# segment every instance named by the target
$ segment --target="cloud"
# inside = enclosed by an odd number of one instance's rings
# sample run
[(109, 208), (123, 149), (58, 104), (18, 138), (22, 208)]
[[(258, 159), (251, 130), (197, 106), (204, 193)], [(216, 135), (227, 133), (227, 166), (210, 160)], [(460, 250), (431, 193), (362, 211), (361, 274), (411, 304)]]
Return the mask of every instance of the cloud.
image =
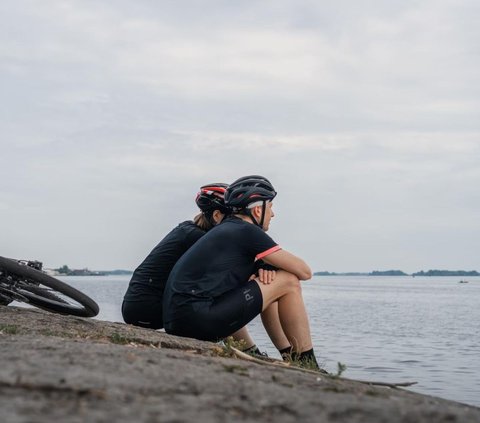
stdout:
[(47, 263), (96, 267), (132, 267), (171, 226), (195, 213), (192, 197), (202, 182), (221, 180), (229, 182), (246, 173), (266, 174), (279, 189), (272, 234), (316, 267), (334, 270), (367, 270), (391, 263), (406, 270), (451, 263), (458, 267), (477, 267), (478, 234), (480, 127), (478, 3), (470, 1), (411, 1), (368, 4), (350, 1), (322, 4), (315, 1), (215, 2), (207, 8), (198, 2), (159, 2), (25, 1), (0, 5), (0, 90), (1, 165), (0, 170), (0, 219), (8, 224), (1, 235), (6, 255), (44, 256)]

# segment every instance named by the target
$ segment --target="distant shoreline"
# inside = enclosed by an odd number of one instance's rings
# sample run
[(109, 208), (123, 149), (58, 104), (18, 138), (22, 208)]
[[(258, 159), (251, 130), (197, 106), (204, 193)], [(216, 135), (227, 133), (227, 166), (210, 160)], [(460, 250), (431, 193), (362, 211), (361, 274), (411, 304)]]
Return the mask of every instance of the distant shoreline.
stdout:
[[(480, 276), (480, 272), (474, 270), (470, 271), (460, 270), (437, 270), (421, 271), (409, 274), (400, 270), (375, 271), (369, 272), (340, 272), (318, 271), (313, 273), (314, 276), (367, 276), (375, 277), (379, 276), (383, 277), (387, 276), (424, 277), (437, 277), (441, 276), (450, 277), (473, 277)], [(104, 270), (98, 271), (86, 269), (78, 269), (70, 270), (67, 272), (59, 272), (58, 269), (43, 269), (52, 276), (123, 276), (133, 275), (133, 271), (120, 269), (112, 270)]]
[(70, 270), (66, 272), (59, 271), (58, 269), (43, 269), (46, 273), (52, 276), (113, 276), (133, 275), (133, 271), (129, 270), (124, 270), (120, 269), (116, 270), (104, 270), (98, 271), (86, 269), (76, 269)]
[(410, 274), (408, 274), (400, 270), (389, 270), (385, 271), (359, 272), (345, 272), (341, 273), (324, 271), (314, 272), (314, 276), (374, 276), (372, 277), (381, 276), (410, 276), (408, 277), (425, 276), (427, 277), (436, 276), (471, 277), (480, 276), (479, 272), (475, 270), (470, 271), (458, 270), (454, 271), (448, 270), (435, 270), (421, 271)]

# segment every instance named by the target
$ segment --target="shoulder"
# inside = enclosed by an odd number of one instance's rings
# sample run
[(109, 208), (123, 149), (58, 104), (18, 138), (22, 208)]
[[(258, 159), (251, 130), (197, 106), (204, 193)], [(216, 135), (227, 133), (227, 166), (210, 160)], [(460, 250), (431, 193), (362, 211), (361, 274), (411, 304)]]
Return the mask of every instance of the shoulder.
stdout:
[(269, 235), (262, 229), (258, 226), (252, 223), (246, 221), (234, 216), (230, 216), (218, 227), (225, 225), (229, 225), (233, 230), (241, 231), (243, 237), (250, 237), (258, 239), (262, 239), (266, 238), (270, 239)]
[(178, 224), (177, 228), (178, 228), (184, 231), (199, 230), (201, 230), (193, 221), (189, 220), (185, 221), (184, 221)]
[(175, 229), (182, 233), (184, 237), (190, 239), (192, 238), (196, 240), (203, 236), (206, 232), (202, 229), (197, 226), (193, 221), (184, 221), (179, 224)]

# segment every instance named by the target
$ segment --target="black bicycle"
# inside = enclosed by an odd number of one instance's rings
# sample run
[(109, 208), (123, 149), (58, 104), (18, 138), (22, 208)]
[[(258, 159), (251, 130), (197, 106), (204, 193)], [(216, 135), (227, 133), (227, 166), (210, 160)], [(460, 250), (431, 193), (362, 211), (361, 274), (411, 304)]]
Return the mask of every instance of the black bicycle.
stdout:
[(0, 305), (7, 305), (14, 300), (27, 303), (37, 307), (51, 312), (71, 315), (83, 317), (93, 317), (98, 314), (99, 308), (96, 302), (86, 295), (65, 283), (47, 274), (42, 271), (42, 263), (38, 261), (16, 260), (11, 259), (0, 256)]

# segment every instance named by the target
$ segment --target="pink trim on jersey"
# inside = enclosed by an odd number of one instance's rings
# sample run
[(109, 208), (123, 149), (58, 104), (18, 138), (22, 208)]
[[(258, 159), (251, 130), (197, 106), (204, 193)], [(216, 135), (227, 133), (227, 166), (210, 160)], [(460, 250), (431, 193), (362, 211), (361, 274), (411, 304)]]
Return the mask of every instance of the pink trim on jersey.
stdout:
[(277, 245), (273, 247), (261, 253), (260, 253), (256, 256), (256, 260), (259, 260), (273, 253), (282, 249), (279, 245)]

